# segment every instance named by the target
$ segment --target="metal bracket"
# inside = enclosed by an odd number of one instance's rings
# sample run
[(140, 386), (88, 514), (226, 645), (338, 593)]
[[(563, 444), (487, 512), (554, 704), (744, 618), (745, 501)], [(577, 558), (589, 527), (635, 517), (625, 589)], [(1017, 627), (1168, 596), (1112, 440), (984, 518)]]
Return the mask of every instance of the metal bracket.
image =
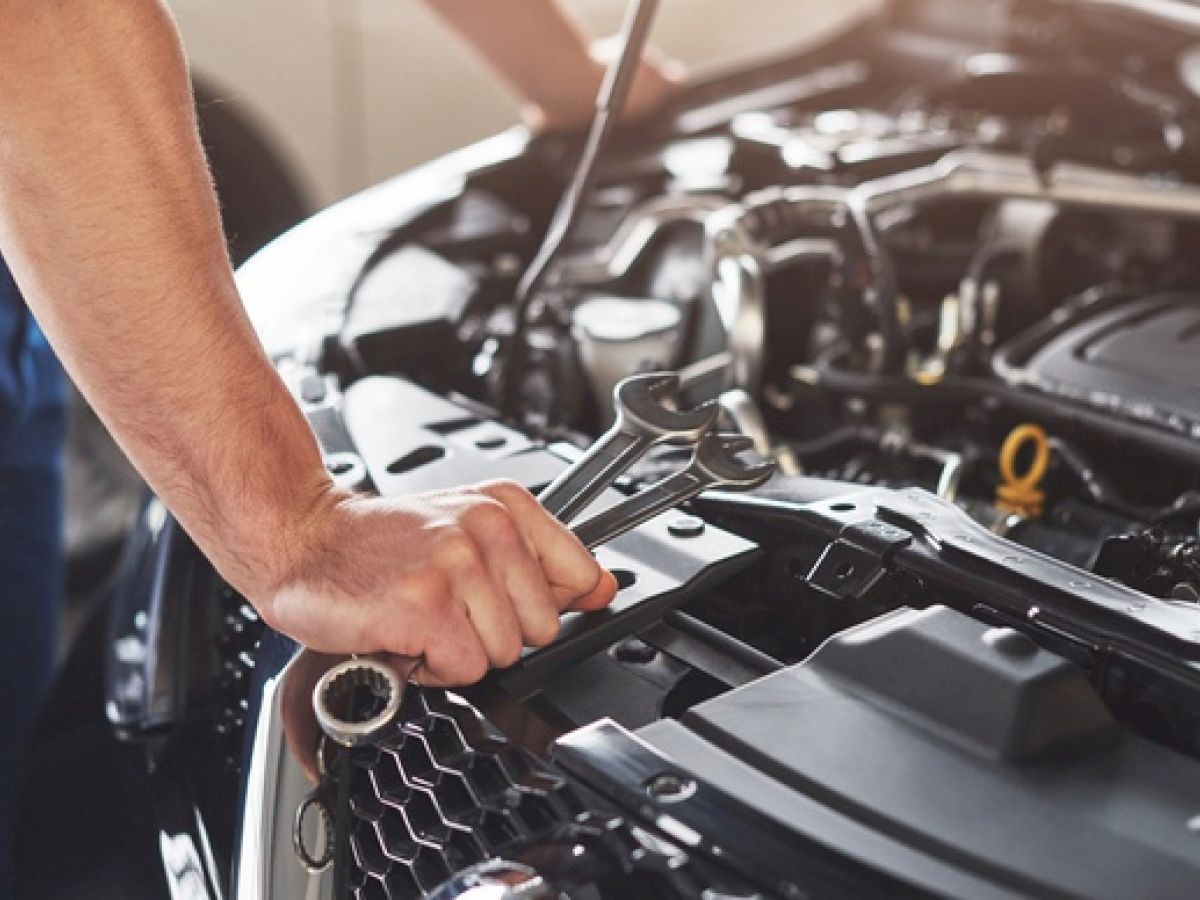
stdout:
[(911, 543), (912, 535), (904, 530), (880, 521), (866, 521), (845, 526), (838, 537), (826, 547), (809, 574), (808, 582), (817, 590), (836, 599), (845, 601), (861, 599), (884, 577), (891, 554)]

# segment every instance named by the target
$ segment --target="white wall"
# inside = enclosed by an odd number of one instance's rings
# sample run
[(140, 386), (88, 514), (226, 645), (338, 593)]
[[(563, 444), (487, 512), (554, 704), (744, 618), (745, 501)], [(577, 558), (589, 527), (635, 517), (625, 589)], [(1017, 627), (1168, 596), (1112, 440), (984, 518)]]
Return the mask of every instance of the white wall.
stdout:
[[(516, 120), (516, 105), (474, 56), (417, 0), (172, 0), (195, 70), (249, 110), (293, 161), (317, 202), (323, 205), (414, 165), (507, 127)], [(669, 53), (697, 68), (720, 67), (783, 51), (819, 39), (866, 8), (878, 5), (874, 0), (663, 0), (652, 39)], [(625, 0), (567, 0), (600, 36), (616, 31), (625, 7)], [(482, 3), (524, 2), (520, 0), (478, 0)]]

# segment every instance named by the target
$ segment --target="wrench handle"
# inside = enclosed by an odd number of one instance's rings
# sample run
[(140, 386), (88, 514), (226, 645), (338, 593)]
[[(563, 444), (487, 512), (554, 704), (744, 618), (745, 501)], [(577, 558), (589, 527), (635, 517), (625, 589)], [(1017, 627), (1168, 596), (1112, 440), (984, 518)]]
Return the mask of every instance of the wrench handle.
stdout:
[(592, 549), (613, 539), (631, 529), (697, 495), (712, 486), (712, 481), (689, 469), (685, 469), (647, 488), (632, 497), (609, 508), (573, 528), (574, 533), (587, 548)]
[(569, 523), (589, 504), (646, 452), (651, 443), (645, 438), (615, 426), (590, 447), (583, 456), (564, 471), (537, 498), (549, 512), (565, 524)]

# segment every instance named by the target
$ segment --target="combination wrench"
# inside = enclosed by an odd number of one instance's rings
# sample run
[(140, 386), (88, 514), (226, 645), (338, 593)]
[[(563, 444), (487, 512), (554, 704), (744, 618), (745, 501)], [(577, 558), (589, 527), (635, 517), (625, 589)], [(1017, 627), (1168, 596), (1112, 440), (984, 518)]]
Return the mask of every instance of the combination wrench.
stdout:
[(579, 513), (656, 444), (667, 443), (693, 445), (713, 427), (720, 409), (714, 402), (681, 412), (663, 404), (678, 394), (679, 378), (673, 373), (652, 373), (625, 378), (614, 390), (615, 421), (608, 431), (543, 491), (538, 498), (545, 509), (565, 524), (571, 523)]
[[(720, 410), (714, 402), (684, 412), (671, 409), (663, 403), (679, 393), (679, 377), (672, 373), (653, 373), (624, 379), (614, 391), (615, 422), (611, 428), (538, 496), (544, 507), (566, 525), (654, 445), (665, 443), (695, 445), (691, 461), (685, 468), (576, 526), (574, 532), (586, 546), (592, 549), (712, 487), (746, 491), (768, 480), (776, 469), (772, 462), (747, 466), (736, 455), (752, 446), (752, 441), (742, 436), (710, 433)], [(391, 663), (369, 657), (350, 659), (329, 670), (315, 685), (312, 698), (319, 725), (326, 736), (345, 747), (368, 743), (396, 720), (407, 677), (420, 660), (407, 660), (402, 674)], [(375, 700), (358, 710), (355, 701), (363, 691), (369, 691)]]
[(594, 548), (711, 488), (722, 488), (736, 491), (749, 490), (764, 483), (775, 473), (776, 467), (773, 462), (747, 464), (737, 458), (737, 454), (753, 447), (753, 441), (745, 436), (712, 433), (703, 436), (697, 443), (691, 460), (686, 467), (574, 527), (573, 531), (585, 546)]

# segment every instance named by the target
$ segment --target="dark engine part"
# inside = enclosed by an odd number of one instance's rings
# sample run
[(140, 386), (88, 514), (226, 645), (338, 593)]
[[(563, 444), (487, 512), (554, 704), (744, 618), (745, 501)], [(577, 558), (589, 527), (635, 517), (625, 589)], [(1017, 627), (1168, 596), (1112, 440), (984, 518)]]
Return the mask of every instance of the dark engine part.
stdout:
[(597, 897), (642, 896), (689, 899), (716, 885), (729, 896), (751, 896), (750, 887), (737, 876), (724, 873), (669, 842), (650, 835), (620, 815), (610, 802), (570, 781), (560, 769), (514, 744), (465, 700), (441, 691), (414, 688), (407, 694), (399, 723), (370, 746), (344, 751), (330, 766), (337, 773), (323, 785), (340, 799), (334, 818), (339, 823), (335, 863), (341, 896), (362, 900), (378, 897), (420, 897), (444, 887), (433, 896), (457, 897), (450, 876), (490, 859), (513, 858), (546, 882), (545, 897)]
[(1102, 302), (1099, 309), (1085, 309), (1081, 315), (1052, 320), (1023, 337), (998, 358), (997, 371), (1006, 381), (1195, 437), (1200, 436), (1200, 295), (1177, 293), (1118, 304)]
[(1097, 574), (1117, 580), (1157, 597), (1166, 597), (1189, 602), (1200, 602), (1200, 541), (1193, 537), (1180, 540), (1171, 540), (1160, 528), (1150, 528), (1139, 532), (1111, 536), (1102, 545), (1093, 567)]
[(418, 245), (406, 245), (381, 260), (361, 275), (349, 299), (345, 323), (340, 336), (341, 350), (359, 375), (389, 370), (399, 359), (415, 370), (438, 364), (456, 351), (456, 330), (477, 287), (471, 273)]
[(898, 870), (927, 890), (951, 896), (1189, 897), (1200, 878), (1200, 860), (1195, 851), (1196, 809), (1200, 808), (1200, 775), (1187, 759), (1120, 729), (1079, 668), (1008, 629), (992, 629), (944, 607), (921, 611), (903, 610), (847, 631), (824, 645), (810, 660), (696, 707), (679, 722), (659, 722), (638, 733), (679, 765), (744, 800), (797, 834), (815, 836), (848, 854), (866, 854), (877, 868)]

